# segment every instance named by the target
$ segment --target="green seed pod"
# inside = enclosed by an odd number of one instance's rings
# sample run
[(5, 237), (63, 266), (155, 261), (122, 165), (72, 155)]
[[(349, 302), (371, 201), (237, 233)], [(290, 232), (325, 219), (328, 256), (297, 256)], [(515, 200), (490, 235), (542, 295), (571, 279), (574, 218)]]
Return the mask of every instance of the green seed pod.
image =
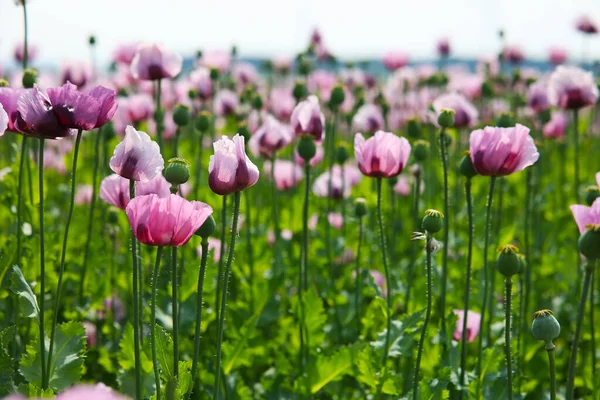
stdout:
[(118, 220), (119, 210), (113, 207), (111, 207), (108, 209), (107, 216), (107, 222), (112, 225), (117, 224), (118, 222)]
[(181, 185), (187, 182), (190, 176), (189, 168), (190, 164), (187, 160), (180, 158), (173, 158), (168, 161), (167, 165), (164, 170), (164, 176), (167, 181), (173, 186)]
[(586, 231), (579, 237), (578, 244), (578, 249), (580, 253), (590, 260), (594, 260), (600, 258), (600, 225), (588, 225)]
[[(532, 333), (535, 338), (546, 342), (546, 349), (552, 349), (555, 347), (551, 342), (559, 336), (560, 332), (560, 325), (554, 316), (552, 311), (545, 309), (546, 310), (541, 310), (534, 313), (534, 319), (532, 323)], [(553, 347), (548, 348), (549, 343)]]
[(197, 231), (194, 234), (203, 238), (206, 238), (210, 236), (215, 232), (216, 228), (216, 223), (212, 215), (210, 215)]
[(194, 99), (198, 98), (198, 92), (197, 90), (192, 88), (188, 90), (188, 98), (192, 100), (196, 100)]
[(93, 46), (96, 44), (96, 39), (94, 35), (91, 35), (89, 38), (89, 44)]
[(189, 106), (181, 104), (177, 104), (174, 109), (173, 114), (173, 120), (177, 126), (181, 127), (185, 126), (189, 123), (190, 117), (190, 112), (191, 110)]
[(244, 137), (245, 143), (247, 144), (251, 137), (251, 135), (250, 131), (246, 122), (243, 122), (239, 124), (237, 129), (237, 133)]
[(263, 102), (261, 97), (260, 94), (256, 93), (255, 93), (252, 99), (252, 108), (255, 110), (261, 110), (263, 107)]
[(296, 102), (300, 102), (302, 99), (306, 97), (308, 93), (307, 90), (306, 85), (302, 82), (296, 82), (293, 89), (293, 95), (296, 100)]
[(355, 211), (355, 215), (360, 218), (365, 216), (366, 215), (368, 211), (366, 201), (364, 198), (358, 198), (354, 200)]
[(545, 109), (547, 110), (542, 111), (539, 113), (538, 114), (538, 118), (541, 124), (545, 124), (550, 121), (551, 117), (551, 113), (550, 109)]
[(418, 140), (413, 144), (412, 153), (414, 157), (418, 162), (422, 162), (428, 159), (430, 154), (430, 144), (427, 142), (423, 140)]
[(336, 161), (338, 164), (343, 165), (348, 159), (350, 155), (348, 149), (344, 146), (338, 146), (336, 149), (335, 153), (335, 157)]
[(513, 115), (509, 113), (503, 113), (497, 118), (496, 122), (496, 126), (504, 128), (511, 127), (515, 126), (515, 121)]
[(9, 87), (9, 85), (8, 81), (4, 79), (0, 79), (0, 87)]
[(586, 189), (586, 194), (585, 198), (588, 205), (589, 206), (591, 206), (595, 200), (599, 197), (600, 197), (600, 188), (597, 186), (591, 186), (587, 188)]
[(422, 125), (419, 120), (415, 118), (412, 118), (407, 121), (407, 133), (410, 138), (420, 138), (422, 135)]
[(300, 156), (305, 162), (309, 162), (316, 154), (316, 145), (313, 139), (309, 136), (304, 135), (300, 138), (297, 149)]
[(430, 209), (425, 211), (425, 216), (422, 221), (422, 228), (430, 234), (434, 234), (438, 232), (442, 229), (443, 225), (443, 221), (444, 215), (440, 212), (436, 210)]
[(211, 68), (210, 71), (210, 77), (212, 81), (214, 81), (218, 80), (220, 76), (220, 72), (218, 68)]
[(129, 94), (127, 90), (128, 89), (123, 88), (119, 88), (117, 92), (117, 96), (123, 97), (127, 97)]
[(438, 117), (438, 123), (441, 127), (448, 128), (453, 127), (455, 122), (455, 111), (451, 109), (442, 109)]
[(345, 98), (345, 93), (343, 87), (340, 85), (335, 85), (332, 89), (329, 102), (329, 106), (333, 109), (335, 110), (344, 102)]
[(36, 79), (38, 75), (37, 71), (34, 69), (27, 69), (23, 72), (22, 83), (23, 87), (28, 89), (33, 88), (35, 83), (36, 83)]
[(485, 98), (491, 98), (495, 96), (493, 84), (491, 81), (487, 80), (482, 83), (481, 89), (482, 95)]
[(461, 174), (467, 178), (472, 178), (477, 175), (477, 173), (473, 165), (472, 160), (470, 156), (470, 152), (467, 151), (465, 155), (463, 157), (460, 163), (459, 170)]
[(196, 119), (196, 127), (200, 132), (205, 133), (209, 130), (212, 116), (210, 112), (206, 111), (201, 111), (198, 115)]
[(497, 260), (496, 267), (500, 273), (506, 277), (510, 277), (518, 273), (521, 267), (521, 261), (518, 253), (518, 249), (516, 246), (508, 244), (498, 248), (498, 256)]

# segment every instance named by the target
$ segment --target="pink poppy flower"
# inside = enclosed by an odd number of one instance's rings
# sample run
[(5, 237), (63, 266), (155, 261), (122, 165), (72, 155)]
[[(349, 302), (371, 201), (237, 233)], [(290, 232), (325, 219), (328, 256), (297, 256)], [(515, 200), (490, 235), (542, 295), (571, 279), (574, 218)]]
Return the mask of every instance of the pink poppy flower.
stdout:
[(273, 88), (269, 96), (269, 107), (271, 112), (281, 121), (288, 121), (290, 118), (294, 108), (296, 105), (296, 101), (294, 97), (290, 88), (284, 87), (277, 87)]
[(441, 38), (437, 43), (437, 47), (436, 45), (438, 56), (442, 58), (447, 58), (450, 54), (450, 44), (448, 39), (446, 38)]
[(534, 112), (539, 113), (544, 111), (548, 109), (550, 105), (547, 94), (548, 80), (543, 78), (538, 80), (534, 83), (529, 86), (528, 93), (528, 105)]
[[(275, 183), (278, 190), (287, 190), (298, 186), (303, 178), (303, 171), (301, 167), (290, 161), (277, 159), (279, 160), (275, 160)], [(264, 165), (264, 174), (270, 179), (272, 171), (272, 161), (267, 161)]]
[(388, 70), (393, 71), (403, 67), (408, 64), (409, 59), (408, 54), (401, 51), (390, 51), (385, 54), (382, 59), (383, 64)]
[(534, 164), (539, 158), (539, 154), (532, 138), (529, 134), (530, 129), (522, 125), (518, 124), (514, 127), (506, 128), (492, 127), (488, 126), (483, 129), (479, 129), (472, 132), (469, 139), (470, 145), (470, 155), (475, 169), (480, 175), (489, 176), (505, 176), (520, 171), (529, 166)]
[(136, 54), (139, 43), (125, 43), (119, 45), (113, 52), (112, 56), (115, 63), (130, 65), (132, 61)]
[(543, 136), (546, 138), (562, 139), (564, 137), (566, 129), (568, 124), (568, 120), (567, 116), (563, 113), (556, 111), (552, 113), (551, 119), (543, 126)]
[(212, 191), (220, 195), (225, 195), (246, 189), (254, 185), (258, 181), (259, 175), (258, 168), (250, 160), (246, 154), (245, 147), (244, 138), (237, 133), (232, 140), (225, 136), (213, 144), (214, 151), (214, 155), (211, 155), (208, 169), (209, 173), (209, 185)]
[(297, 135), (308, 135), (313, 137), (315, 141), (320, 142), (323, 140), (325, 133), (325, 118), (323, 113), (321, 112), (318, 98), (312, 94), (305, 100), (300, 102), (294, 109), (291, 116), (291, 125)]
[(83, 384), (76, 385), (64, 391), (57, 396), (55, 400), (83, 400), (81, 399), (90, 400), (127, 400), (127, 398), (115, 392), (110, 388), (101, 383), (95, 385)]
[[(24, 59), (24, 42), (19, 42), (15, 45), (14, 52), (14, 58), (18, 63), (22, 63)], [(28, 63), (32, 63), (37, 56), (38, 52), (38, 47), (28, 42)]]
[(585, 34), (597, 34), (598, 32), (598, 27), (594, 21), (588, 16), (584, 15), (577, 19), (576, 24), (576, 29)]
[(83, 87), (89, 82), (92, 77), (92, 73), (93, 73), (91, 65), (85, 61), (71, 60), (67, 60), (62, 63), (59, 73), (60, 81), (61, 85), (69, 82), (73, 84), (78, 87)]
[(200, 227), (213, 211), (209, 205), (196, 201), (188, 201), (178, 195), (172, 194), (168, 197), (162, 198), (154, 194), (136, 197), (128, 203), (126, 211), (132, 230), (138, 240), (144, 244), (158, 246), (181, 246), (187, 243), (191, 237)]
[(561, 66), (557, 67), (550, 77), (548, 87), (548, 95), (550, 102), (554, 105), (564, 109), (578, 109), (595, 104), (598, 99), (599, 94), (597, 85), (591, 72), (588, 72), (574, 66)]
[(502, 54), (502, 56), (504, 60), (510, 63), (514, 64), (518, 64), (524, 61), (525, 57), (520, 47), (516, 46), (507, 46), (503, 49)]
[(341, 214), (342, 213), (329, 213), (327, 217), (329, 224), (338, 230), (341, 230), (343, 226), (344, 220)]
[[(475, 340), (479, 333), (479, 327), (481, 318), (481, 314), (469, 310), (467, 313), (467, 331), (466, 338), (469, 343)], [(458, 319), (456, 323), (456, 328), (453, 335), (453, 339), (456, 341), (460, 341), (462, 338), (464, 319), (464, 310), (453, 310), (454, 314), (458, 315)]]
[(231, 115), (236, 113), (239, 105), (239, 99), (237, 94), (231, 90), (223, 89), (216, 93), (214, 100), (214, 111), (216, 115), (221, 116), (226, 116)]
[(366, 104), (361, 106), (353, 117), (352, 124), (354, 130), (362, 132), (367, 132), (371, 133), (383, 129), (385, 125), (385, 123), (382, 112), (378, 106), (373, 104)]
[(568, 58), (567, 51), (567, 50), (561, 47), (554, 46), (549, 49), (549, 62), (556, 65), (564, 63), (567, 59)]
[[(591, 207), (583, 205), (571, 205), (570, 208), (574, 217), (576, 223), (581, 234), (582, 234), (588, 229), (587, 226), (590, 225), (596, 225), (600, 224), (600, 197), (593, 202)], [(596, 179), (600, 185), (600, 174), (596, 174)]]
[[(343, 181), (339, 174), (333, 173), (331, 180), (331, 198), (337, 200), (344, 198), (348, 198), (350, 196), (351, 186)], [(330, 174), (328, 170), (317, 177), (314, 182), (312, 189), (314, 194), (319, 197), (327, 198), (329, 195), (329, 188)]]
[(17, 132), (14, 124), (17, 118), (18, 112), (17, 106), (19, 97), (20, 97), (26, 89), (16, 89), (8, 87), (0, 87), (0, 103), (7, 114), (8, 118), (7, 130), (13, 132)]
[(9, 122), (9, 117), (7, 113), (1, 103), (0, 104), (0, 136), (3, 136), (8, 126)]
[(75, 204), (78, 205), (88, 204), (91, 202), (93, 193), (93, 189), (92, 185), (84, 184), (78, 186), (76, 191), (75, 198)]
[(125, 136), (122, 142), (115, 147), (114, 153), (110, 160), (110, 167), (116, 173), (127, 179), (138, 181), (148, 181), (152, 179), (162, 171), (164, 167), (164, 162), (158, 144), (150, 139), (147, 133), (137, 130), (131, 126), (127, 126)]
[(199, 61), (200, 65), (204, 66), (210, 69), (216, 69), (223, 73), (229, 69), (231, 61), (231, 57), (230, 52), (223, 50), (211, 50), (207, 51), (203, 51), (202, 55)]
[(192, 86), (197, 92), (200, 99), (205, 100), (211, 98), (213, 94), (213, 83), (210, 77), (210, 71), (208, 68), (200, 66), (190, 73), (189, 78)]
[(392, 133), (381, 131), (377, 131), (374, 136), (366, 140), (361, 133), (357, 133), (354, 140), (355, 155), (360, 171), (365, 175), (373, 177), (385, 177), (387, 178), (399, 175), (406, 165), (411, 151), (411, 147), (407, 139), (397, 136)]
[(267, 158), (271, 158), (273, 154), (291, 144), (293, 140), (293, 133), (289, 125), (286, 125), (280, 122), (271, 115), (268, 115), (264, 122), (250, 139), (248, 144), (252, 153), (256, 156), (261, 155)]
[(255, 67), (251, 64), (243, 62), (240, 62), (235, 65), (232, 70), (232, 76), (234, 80), (242, 86), (245, 86), (252, 83), (255, 83), (258, 77), (258, 73)]
[(181, 56), (163, 47), (162, 45), (149, 43), (143, 43), (137, 46), (136, 54), (131, 62), (131, 71), (134, 78), (142, 80), (157, 80), (165, 78), (173, 78), (181, 72), (183, 60)]

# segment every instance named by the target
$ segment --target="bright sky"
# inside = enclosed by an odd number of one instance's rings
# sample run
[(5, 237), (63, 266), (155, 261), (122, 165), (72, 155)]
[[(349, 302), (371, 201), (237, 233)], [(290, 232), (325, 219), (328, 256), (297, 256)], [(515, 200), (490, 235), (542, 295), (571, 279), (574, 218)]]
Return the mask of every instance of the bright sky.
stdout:
[[(569, 49), (569, 54), (578, 59), (584, 50), (584, 41), (574, 27), (574, 20), (585, 13), (600, 23), (600, 4), (595, 0), (251, 0), (31, 0), (28, 9), (30, 28), (30, 42), (39, 48), (39, 63), (58, 63), (64, 59), (87, 59), (89, 55), (87, 40), (90, 34), (95, 34), (98, 42), (98, 57), (101, 62), (108, 62), (111, 52), (118, 43), (143, 40), (160, 42), (186, 56), (202, 48), (229, 48), (232, 43), (237, 44), (241, 55), (256, 56), (292, 55), (306, 44), (312, 28), (318, 26), (328, 47), (336, 55), (348, 58), (377, 57), (387, 50), (400, 49), (409, 53), (413, 59), (433, 57), (436, 40), (444, 35), (450, 38), (454, 55), (473, 57), (495, 54), (499, 47), (497, 32), (501, 26), (505, 30), (507, 43), (520, 45), (529, 58), (546, 58), (548, 46), (559, 45)], [(14, 44), (22, 38), (22, 8), (15, 5), (13, 0), (0, 0), (0, 14), (2, 18), (2, 34), (0, 38), (0, 64), (11, 66)], [(588, 54), (600, 59), (600, 34), (588, 40)]]

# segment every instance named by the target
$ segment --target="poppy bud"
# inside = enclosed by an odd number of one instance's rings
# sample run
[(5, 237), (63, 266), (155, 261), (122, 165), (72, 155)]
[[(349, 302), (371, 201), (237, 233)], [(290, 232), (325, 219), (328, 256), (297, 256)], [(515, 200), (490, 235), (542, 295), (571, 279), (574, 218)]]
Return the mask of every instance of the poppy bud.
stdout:
[(460, 173), (464, 176), (470, 179), (477, 175), (477, 173), (473, 165), (469, 152), (468, 151), (462, 159), (459, 168)]
[(211, 214), (194, 234), (203, 238), (206, 238), (210, 236), (215, 232), (216, 228), (216, 223), (212, 215)]
[(578, 248), (580, 253), (590, 260), (594, 260), (600, 258), (600, 225), (587, 225), (587, 230), (583, 232), (579, 238), (578, 243)]

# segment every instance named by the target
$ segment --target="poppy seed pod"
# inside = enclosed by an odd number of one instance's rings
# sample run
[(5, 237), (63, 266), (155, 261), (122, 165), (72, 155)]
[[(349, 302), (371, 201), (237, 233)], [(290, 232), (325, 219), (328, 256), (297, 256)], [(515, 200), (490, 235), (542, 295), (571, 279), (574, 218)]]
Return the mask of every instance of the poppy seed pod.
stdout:
[(554, 316), (551, 310), (544, 309), (534, 313), (534, 319), (532, 323), (532, 333), (535, 338), (546, 342), (546, 350), (553, 350), (555, 346), (552, 344), (552, 340), (556, 339), (560, 333), (560, 325)]
[(4, 79), (0, 79), (0, 87), (9, 87), (9, 85), (8, 81)]
[(205, 133), (209, 130), (211, 120), (212, 116), (210, 112), (206, 111), (201, 111), (198, 115), (196, 119), (196, 127), (200, 132)]
[(422, 228), (430, 234), (434, 234), (438, 232), (442, 229), (443, 225), (443, 221), (444, 215), (440, 212), (436, 210), (430, 209), (425, 211), (425, 216), (422, 221)]
[(194, 234), (203, 238), (206, 238), (210, 236), (215, 232), (216, 228), (216, 223), (212, 215), (210, 215), (206, 220)]
[(467, 151), (465, 155), (462, 159), (459, 166), (459, 170), (461, 174), (467, 178), (472, 178), (477, 175), (477, 172), (474, 167), (470, 156), (470, 153)]
[(578, 242), (578, 248), (579, 252), (587, 258), (591, 260), (600, 259), (600, 224), (591, 224), (586, 226), (587, 230), (580, 235)]
[(586, 189), (586, 194), (585, 198), (586, 202), (590, 207), (599, 196), (600, 198), (600, 187), (596, 186), (591, 186), (587, 188)]
[(312, 137), (306, 136), (302, 136), (299, 141), (297, 151), (300, 156), (305, 162), (309, 162), (316, 154), (316, 145)]
[(510, 127), (515, 126), (515, 121), (513, 115), (509, 113), (503, 113), (497, 118), (496, 123), (496, 127), (506, 128)]
[(501, 274), (508, 278), (518, 273), (521, 267), (521, 263), (520, 258), (518, 254), (518, 249), (516, 246), (508, 244), (498, 248), (498, 256), (497, 260), (496, 267)]
[(337, 163), (341, 165), (343, 165), (348, 159), (350, 155), (348, 150), (346, 147), (342, 146), (338, 146), (336, 149), (335, 154), (335, 158)]
[(33, 88), (37, 80), (38, 72), (34, 69), (27, 69), (23, 72), (22, 83), (23, 87), (27, 89), (29, 89)]
[(186, 126), (189, 122), (190, 118), (190, 112), (191, 110), (189, 106), (182, 104), (177, 104), (174, 109), (173, 114), (173, 120), (178, 127)]
[(442, 109), (438, 117), (438, 123), (441, 127), (448, 128), (453, 127), (455, 122), (455, 111), (451, 109)]
[(293, 95), (297, 103), (307, 96), (308, 92), (306, 86), (303, 82), (296, 82), (293, 89)]
[(345, 93), (343, 88), (341, 85), (338, 85), (334, 86), (331, 92), (329, 103), (329, 105), (332, 109), (336, 109), (344, 102), (345, 98)]
[(190, 173), (189, 169), (190, 163), (186, 160), (182, 158), (173, 158), (167, 161), (167, 165), (164, 170), (164, 177), (171, 185), (176, 186), (186, 183), (190, 177)]
[(423, 140), (417, 140), (413, 145), (413, 149), (412, 149), (414, 157), (417, 161), (422, 162), (428, 159), (430, 154), (430, 144), (427, 142)]
[(366, 200), (363, 198), (358, 198), (354, 200), (355, 211), (355, 215), (360, 218), (365, 216), (366, 215), (368, 211), (366, 203)]

